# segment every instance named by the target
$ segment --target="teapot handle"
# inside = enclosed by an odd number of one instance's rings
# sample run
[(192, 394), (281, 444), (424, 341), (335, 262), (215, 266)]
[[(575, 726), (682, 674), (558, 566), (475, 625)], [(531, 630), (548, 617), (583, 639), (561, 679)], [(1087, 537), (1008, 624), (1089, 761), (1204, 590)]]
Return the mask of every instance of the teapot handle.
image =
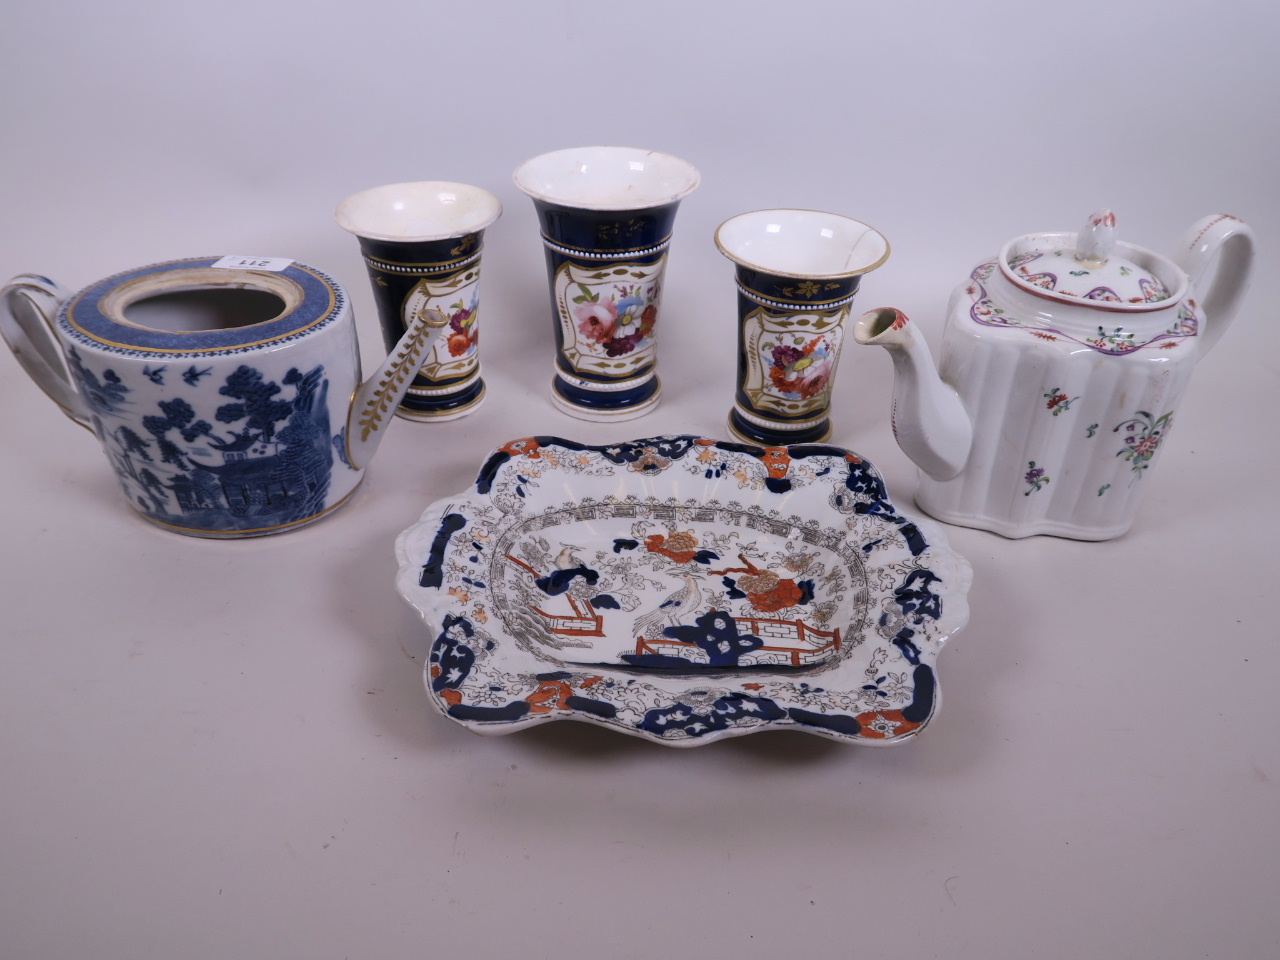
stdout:
[(46, 394), (73, 420), (92, 430), (88, 411), (71, 378), (54, 332), (54, 320), (66, 293), (53, 281), (35, 274), (23, 274), (15, 277), (0, 290), (0, 334), (27, 373)]
[(1212, 273), (1212, 284), (1200, 299), (1206, 326), (1203, 332), (1203, 350), (1207, 351), (1217, 343), (1234, 317), (1249, 286), (1254, 250), (1254, 235), (1250, 227), (1240, 219), (1226, 214), (1219, 214), (1206, 217), (1195, 223), (1184, 236), (1173, 259), (1187, 273), (1194, 289), (1200, 289), (1216, 259), (1218, 268)]

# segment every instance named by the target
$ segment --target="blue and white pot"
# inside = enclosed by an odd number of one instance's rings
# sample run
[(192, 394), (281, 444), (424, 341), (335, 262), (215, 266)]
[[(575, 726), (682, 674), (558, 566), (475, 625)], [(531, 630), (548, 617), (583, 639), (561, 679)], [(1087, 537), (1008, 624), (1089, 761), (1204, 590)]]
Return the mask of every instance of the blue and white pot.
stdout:
[(48, 278), (21, 274), (0, 291), (0, 332), (31, 377), (72, 419), (92, 430), (102, 445), (130, 504), (147, 520), (165, 529), (200, 537), (241, 538), (290, 530), (328, 515), (351, 496), (417, 366), (447, 320), (439, 311), (421, 316), (370, 381), (362, 382), (354, 319), (346, 293), (331, 277), (293, 260), (203, 257), (170, 261), (130, 270), (97, 282), (68, 297)]

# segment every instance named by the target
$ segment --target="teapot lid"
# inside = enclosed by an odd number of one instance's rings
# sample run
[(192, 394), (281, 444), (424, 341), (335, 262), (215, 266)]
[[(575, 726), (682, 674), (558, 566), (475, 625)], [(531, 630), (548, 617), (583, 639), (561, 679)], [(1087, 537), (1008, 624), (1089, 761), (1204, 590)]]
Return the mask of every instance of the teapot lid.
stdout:
[(1105, 208), (1091, 215), (1079, 234), (1042, 234), (1029, 236), (1006, 247), (1005, 273), (1033, 292), (1102, 303), (1149, 304), (1170, 299), (1170, 291), (1158, 275), (1148, 267), (1118, 255), (1116, 249), (1115, 215)]

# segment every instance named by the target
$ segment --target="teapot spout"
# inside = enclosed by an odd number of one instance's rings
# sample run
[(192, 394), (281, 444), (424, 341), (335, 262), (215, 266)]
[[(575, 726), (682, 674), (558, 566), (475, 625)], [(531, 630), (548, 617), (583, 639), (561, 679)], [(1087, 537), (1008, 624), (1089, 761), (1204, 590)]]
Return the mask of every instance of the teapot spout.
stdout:
[(345, 431), (347, 459), (353, 468), (360, 470), (368, 465), (384, 435), (386, 426), (436, 339), (450, 320), (440, 310), (426, 309), (419, 312), (394, 348), (375, 373), (357, 388), (351, 402)]
[(901, 311), (891, 308), (882, 308), (867, 312), (858, 319), (853, 331), (857, 343), (881, 346), (890, 352), (895, 371), (892, 422), (895, 438), (904, 452), (929, 476), (940, 481), (954, 478), (964, 466), (969, 454), (973, 433), (971, 421), (956, 391), (941, 379), (925, 341)]

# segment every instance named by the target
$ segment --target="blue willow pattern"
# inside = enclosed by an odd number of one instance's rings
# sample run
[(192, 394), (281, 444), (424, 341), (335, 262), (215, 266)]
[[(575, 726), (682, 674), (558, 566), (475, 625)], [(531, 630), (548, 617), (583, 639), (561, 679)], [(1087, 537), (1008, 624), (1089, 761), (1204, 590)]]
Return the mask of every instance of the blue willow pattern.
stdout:
[(142, 435), (120, 416), (132, 402), (133, 389), (111, 368), (93, 373), (73, 348), (68, 356), (70, 369), (92, 415), (93, 427), (108, 454), (126, 494), (146, 517), (160, 524), (200, 531), (252, 531), (291, 525), (313, 517), (325, 509), (335, 456), (343, 457), (342, 437), (332, 435), (327, 404), (328, 382), (321, 364), (305, 372), (291, 367), (279, 383), (267, 379), (258, 368), (241, 363), (216, 391), (227, 402), (203, 409), (195, 391), (212, 372), (193, 365), (183, 372), (164, 365), (143, 368), (147, 383), (172, 388), (168, 399), (155, 401), (155, 412), (141, 417)]

